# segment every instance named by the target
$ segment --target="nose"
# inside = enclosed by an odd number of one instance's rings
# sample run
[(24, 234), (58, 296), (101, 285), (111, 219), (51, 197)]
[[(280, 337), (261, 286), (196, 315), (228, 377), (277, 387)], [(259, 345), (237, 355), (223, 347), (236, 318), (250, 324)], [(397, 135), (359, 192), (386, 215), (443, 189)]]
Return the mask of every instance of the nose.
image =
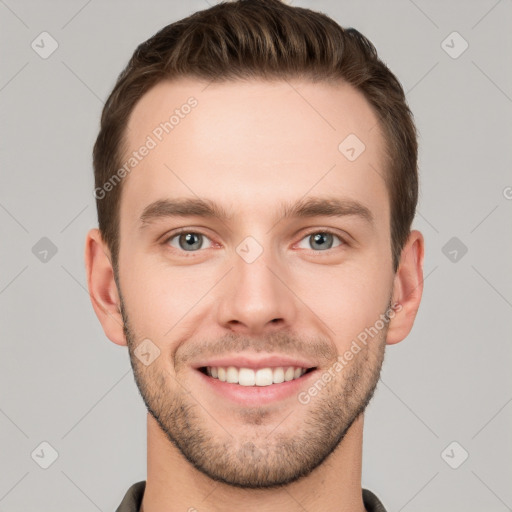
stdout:
[(219, 325), (233, 332), (248, 335), (261, 335), (267, 332), (290, 329), (296, 320), (298, 305), (297, 300), (289, 284), (290, 278), (283, 265), (280, 265), (276, 258), (272, 259), (264, 253), (251, 264), (235, 253), (233, 260), (233, 267), (222, 284), (222, 288), (218, 290), (218, 307), (217, 312)]

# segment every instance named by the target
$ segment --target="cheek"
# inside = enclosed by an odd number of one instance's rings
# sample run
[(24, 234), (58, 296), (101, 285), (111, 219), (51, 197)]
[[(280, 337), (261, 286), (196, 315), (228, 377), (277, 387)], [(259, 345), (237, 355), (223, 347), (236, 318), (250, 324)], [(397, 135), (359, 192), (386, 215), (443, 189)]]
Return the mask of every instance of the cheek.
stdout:
[(389, 302), (392, 280), (390, 272), (385, 272), (377, 265), (363, 265), (354, 262), (345, 266), (309, 268), (304, 267), (295, 281), (297, 285), (297, 294), (303, 301), (321, 320), (327, 336), (337, 340), (337, 344), (343, 347), (350, 344), (357, 335), (374, 324), (386, 310)]
[(173, 302), (174, 298), (179, 299), (173, 288), (172, 282), (164, 278), (161, 271), (149, 259), (139, 255), (125, 256), (120, 264), (120, 274), (123, 297), (132, 327), (136, 329), (138, 336), (147, 337), (151, 339), (158, 339), (171, 327), (176, 306)]
[(164, 346), (180, 335), (183, 331), (191, 328), (191, 322), (196, 322), (195, 315), (209, 303), (208, 293), (214, 286), (222, 270), (211, 265), (174, 266), (160, 257), (149, 257), (143, 253), (123, 262), (129, 270), (124, 277), (123, 286), (123, 294), (131, 320), (139, 335), (147, 337)]

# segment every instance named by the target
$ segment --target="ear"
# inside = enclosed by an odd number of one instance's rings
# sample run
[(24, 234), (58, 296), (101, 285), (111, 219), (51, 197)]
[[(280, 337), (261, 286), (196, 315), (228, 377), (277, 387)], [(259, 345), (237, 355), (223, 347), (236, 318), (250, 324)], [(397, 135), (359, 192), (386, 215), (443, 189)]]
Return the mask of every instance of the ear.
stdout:
[(111, 262), (110, 251), (102, 238), (99, 230), (95, 228), (89, 231), (86, 238), (85, 251), (85, 257), (87, 280), (88, 287), (92, 305), (107, 337), (113, 342), (119, 345), (127, 345), (123, 329), (123, 322), (119, 307), (120, 307), (120, 299), (114, 277), (113, 268)]
[(421, 300), (423, 289), (423, 273), (424, 241), (423, 236), (418, 230), (412, 230), (401, 253), (400, 263), (394, 278), (393, 295), (392, 303), (394, 314), (390, 320), (386, 343), (390, 345), (400, 342), (408, 335), (412, 328)]

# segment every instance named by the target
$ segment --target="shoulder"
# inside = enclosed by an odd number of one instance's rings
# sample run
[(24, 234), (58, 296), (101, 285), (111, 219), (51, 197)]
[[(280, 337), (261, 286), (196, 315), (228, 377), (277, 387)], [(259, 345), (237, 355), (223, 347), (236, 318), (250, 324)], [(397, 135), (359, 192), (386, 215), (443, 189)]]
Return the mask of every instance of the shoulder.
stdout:
[(131, 486), (127, 491), (122, 501), (119, 506), (116, 510), (116, 512), (139, 512), (140, 507), (144, 493), (146, 484), (145, 480), (136, 483)]
[(363, 488), (362, 490), (363, 498), (363, 503), (367, 512), (387, 512), (384, 506), (377, 496), (371, 491)]

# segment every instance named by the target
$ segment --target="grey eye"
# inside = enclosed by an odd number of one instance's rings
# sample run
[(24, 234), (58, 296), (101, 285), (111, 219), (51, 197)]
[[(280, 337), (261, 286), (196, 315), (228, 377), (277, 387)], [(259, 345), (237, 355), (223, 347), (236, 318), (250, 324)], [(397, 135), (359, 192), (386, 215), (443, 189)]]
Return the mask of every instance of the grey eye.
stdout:
[[(172, 247), (186, 251), (194, 251), (203, 248), (204, 241), (209, 239), (200, 233), (192, 232), (185, 232), (176, 235), (169, 238), (169, 243)], [(175, 245), (174, 240), (177, 238), (178, 246)]]
[[(342, 240), (336, 235), (332, 233), (321, 231), (310, 234), (303, 238), (302, 243), (305, 239), (310, 246), (311, 247), (301, 247), (307, 249), (312, 248), (312, 249), (321, 251), (330, 249), (338, 246), (342, 244)], [(337, 244), (338, 245), (333, 246), (333, 239), (337, 239), (341, 242)]]

